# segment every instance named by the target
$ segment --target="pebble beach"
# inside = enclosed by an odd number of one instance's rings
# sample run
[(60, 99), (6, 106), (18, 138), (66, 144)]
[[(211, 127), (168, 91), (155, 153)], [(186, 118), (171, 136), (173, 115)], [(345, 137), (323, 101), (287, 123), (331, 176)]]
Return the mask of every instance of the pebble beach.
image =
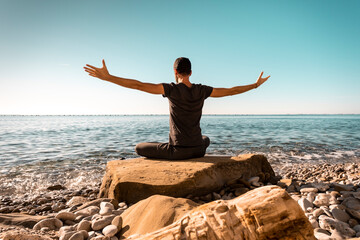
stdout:
[[(277, 185), (285, 189), (293, 199), (297, 201), (313, 226), (316, 239), (347, 239), (360, 237), (360, 163), (347, 163), (345, 164), (324, 164), (320, 165), (306, 164), (300, 164), (277, 169)], [(28, 196), (22, 199), (13, 199), (9, 196), (0, 198), (0, 213), (15, 213), (19, 212), (34, 215), (46, 216), (61, 225), (60, 231), (54, 231), (52, 225), (56, 223), (50, 221), (42, 226), (34, 226), (33, 230), (12, 226), (1, 226), (0, 230), (2, 238), (8, 233), (20, 232), (36, 234), (51, 239), (69, 239), (72, 235), (81, 233), (84, 238), (71, 238), (75, 239), (107, 239), (116, 240), (115, 234), (120, 230), (111, 226), (118, 216), (129, 207), (125, 202), (118, 203), (100, 202), (86, 210), (82, 215), (78, 214), (78, 208), (91, 201), (96, 201), (99, 188), (70, 191), (58, 185), (50, 188), (45, 192), (36, 196)], [(220, 199), (227, 200), (237, 197), (251, 190), (271, 183), (262, 182), (261, 175), (242, 182), (229, 182), (219, 191), (199, 197), (188, 196), (188, 198), (200, 204)], [(99, 227), (89, 227), (97, 224), (97, 221), (101, 223)]]

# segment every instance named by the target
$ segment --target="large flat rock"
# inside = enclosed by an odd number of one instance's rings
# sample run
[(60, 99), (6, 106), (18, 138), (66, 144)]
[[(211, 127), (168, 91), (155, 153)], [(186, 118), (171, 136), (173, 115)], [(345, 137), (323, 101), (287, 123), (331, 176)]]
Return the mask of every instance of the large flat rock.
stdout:
[(163, 160), (140, 158), (125, 160), (118, 160), (107, 162), (106, 172), (102, 182), (99, 197), (114, 198), (120, 202), (135, 203), (150, 196), (157, 194), (175, 197), (185, 197), (190, 194), (194, 196), (201, 196), (220, 189), (226, 182), (241, 178), (246, 180), (251, 177), (261, 175), (274, 176), (274, 172), (265, 156), (261, 155), (247, 154), (234, 157), (224, 156), (207, 156), (200, 158), (176, 161)]

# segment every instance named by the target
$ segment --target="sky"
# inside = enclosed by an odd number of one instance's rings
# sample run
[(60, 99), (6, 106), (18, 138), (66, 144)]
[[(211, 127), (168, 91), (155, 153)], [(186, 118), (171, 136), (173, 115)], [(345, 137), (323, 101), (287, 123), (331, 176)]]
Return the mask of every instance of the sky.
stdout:
[(101, 67), (101, 60), (105, 59), (110, 74), (152, 83), (174, 82), (173, 63), (177, 57), (187, 57), (191, 60), (193, 73), (189, 81), (216, 87), (230, 87), (255, 83), (262, 70), (265, 76), (271, 75), (268, 81), (258, 88), (239, 95), (221, 98), (207, 98), (202, 113), (209, 114), (360, 114), (360, 1), (321, 0), (205, 1), (137, 1), (98, 1), (0, 0), (0, 114), (168, 114), (168, 100), (160, 95), (153, 95), (119, 86), (87, 75), (83, 68), (87, 64)]

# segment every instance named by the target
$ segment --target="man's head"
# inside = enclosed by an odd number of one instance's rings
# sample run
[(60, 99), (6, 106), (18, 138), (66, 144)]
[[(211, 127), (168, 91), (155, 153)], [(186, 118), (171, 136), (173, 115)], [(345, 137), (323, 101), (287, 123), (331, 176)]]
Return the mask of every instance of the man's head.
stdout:
[(190, 76), (192, 72), (191, 67), (191, 63), (189, 59), (184, 57), (180, 57), (175, 60), (174, 67), (175, 76), (177, 83), (178, 81), (178, 75), (180, 75), (182, 77), (188, 77)]

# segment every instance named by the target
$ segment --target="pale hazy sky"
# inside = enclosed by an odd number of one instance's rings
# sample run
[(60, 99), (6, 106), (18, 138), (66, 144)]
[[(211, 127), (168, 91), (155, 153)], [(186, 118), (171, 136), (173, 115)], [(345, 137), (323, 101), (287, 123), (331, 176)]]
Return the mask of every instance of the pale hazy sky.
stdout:
[(0, 114), (164, 114), (168, 112), (168, 101), (160, 95), (152, 95), (128, 89), (90, 77), (82, 69), (86, 63), (99, 66), (104, 57), (111, 74), (156, 83), (175, 81), (172, 68), (175, 58), (182, 56), (190, 58), (193, 66), (192, 82), (218, 87), (229, 87), (254, 83), (261, 71), (272, 77), (263, 86), (250, 92), (231, 97), (206, 99), (204, 113), (217, 114), (283, 114), (360, 113), (360, 79), (359, 75), (360, 57), (360, 1), (307, 0), (291, 1), (283, 0), (241, 1), (90, 1), (0, 0)]

